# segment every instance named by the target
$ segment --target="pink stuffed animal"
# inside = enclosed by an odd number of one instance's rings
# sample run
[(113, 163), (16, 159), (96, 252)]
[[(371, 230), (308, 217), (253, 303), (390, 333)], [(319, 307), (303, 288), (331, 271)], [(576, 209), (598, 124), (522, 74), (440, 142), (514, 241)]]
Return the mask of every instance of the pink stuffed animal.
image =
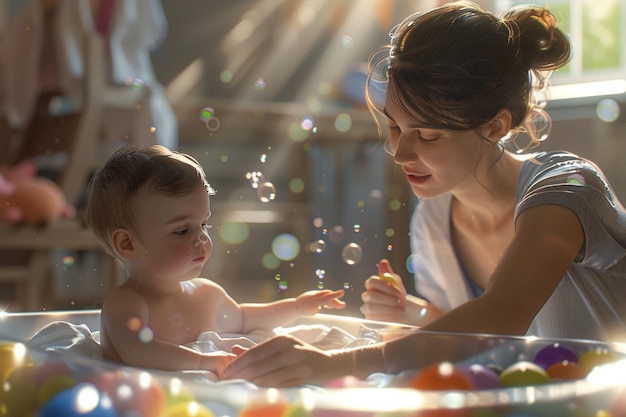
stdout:
[(63, 218), (69, 218), (75, 215), (75, 209), (66, 202), (63, 192), (57, 184), (46, 178), (36, 176), (36, 167), (33, 161), (27, 160), (12, 168), (0, 167), (0, 222), (15, 224), (21, 223), (33, 225), (42, 225)]

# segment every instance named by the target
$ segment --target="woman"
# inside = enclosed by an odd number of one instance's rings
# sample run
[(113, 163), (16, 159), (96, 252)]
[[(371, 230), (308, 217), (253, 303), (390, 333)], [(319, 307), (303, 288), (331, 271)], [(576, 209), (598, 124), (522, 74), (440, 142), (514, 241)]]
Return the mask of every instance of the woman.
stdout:
[[(532, 6), (515, 7), (499, 18), (471, 3), (451, 3), (423, 14), (412, 15), (393, 31), (389, 53), (378, 61), (374, 54), (369, 83), (386, 83), (386, 98), (383, 110), (370, 100), (370, 107), (385, 115), (389, 124), (388, 145), (396, 163), (401, 166), (419, 202), (410, 227), (417, 289), (425, 299), (409, 296), (387, 261), (380, 262), (378, 276), (367, 279), (362, 309), (367, 318), (423, 324), (422, 331), (365, 349), (324, 354), (294, 339), (275, 338), (244, 353), (226, 369), (225, 376), (246, 378), (260, 384), (289, 385), (307, 382), (318, 383), (347, 373), (363, 377), (374, 371), (396, 372), (453, 357), (460, 340), (445, 334), (449, 332), (610, 339), (625, 337), (626, 313), (626, 213), (595, 164), (566, 152), (522, 154), (545, 138), (549, 119), (543, 109), (548, 74), (569, 61), (570, 44), (547, 8)], [(505, 150), (505, 144), (516, 145), (515, 136), (519, 131), (527, 131), (531, 143), (513, 151)]]

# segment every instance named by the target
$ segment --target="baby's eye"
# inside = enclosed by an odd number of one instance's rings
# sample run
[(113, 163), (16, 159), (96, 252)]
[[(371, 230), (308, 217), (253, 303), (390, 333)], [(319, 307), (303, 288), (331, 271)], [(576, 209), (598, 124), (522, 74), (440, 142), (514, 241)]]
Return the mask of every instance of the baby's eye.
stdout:
[(174, 231), (174, 235), (175, 234), (179, 236), (183, 236), (188, 233), (188, 228), (184, 228), (182, 229), (181, 229)]

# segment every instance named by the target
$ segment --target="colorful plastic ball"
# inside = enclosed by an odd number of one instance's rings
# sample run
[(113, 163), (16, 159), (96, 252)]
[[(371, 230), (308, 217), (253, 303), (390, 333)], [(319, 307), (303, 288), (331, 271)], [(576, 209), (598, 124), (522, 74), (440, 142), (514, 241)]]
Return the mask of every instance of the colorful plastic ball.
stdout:
[(620, 356), (616, 353), (609, 350), (605, 348), (596, 348), (583, 353), (579, 356), (578, 361), (579, 365), (584, 369), (586, 374), (588, 373), (596, 366), (607, 364), (619, 360)]
[(501, 388), (502, 384), (499, 375), (492, 369), (486, 366), (477, 364), (460, 367), (457, 369), (470, 380), (474, 388), (479, 390), (484, 389), (494, 389)]
[(187, 402), (179, 402), (169, 407), (167, 407), (161, 417), (216, 417), (208, 408), (201, 404), (192, 400)]
[(32, 363), (32, 359), (25, 345), (20, 343), (2, 343), (0, 346), (0, 385), (4, 382), (8, 374), (15, 368), (24, 364)]
[(562, 361), (563, 362), (556, 363), (550, 366), (546, 371), (546, 372), (551, 379), (557, 381), (581, 379), (585, 377), (587, 373), (585, 369), (576, 362)]
[(7, 376), (3, 386), (3, 393), (2, 400), (6, 413), (7, 417), (15, 417), (28, 416), (36, 410), (37, 406), (36, 397), (37, 399), (37, 387), (34, 381), (34, 367), (30, 364), (14, 368)]
[(474, 388), (472, 383), (466, 375), (449, 362), (440, 362), (442, 363), (430, 365), (420, 370), (417, 374), (409, 383), (409, 387), (421, 390), (431, 390), (435, 391), (448, 390), (471, 390)]
[(56, 417), (60, 416), (67, 417), (119, 417), (111, 402), (94, 386), (90, 384), (82, 383), (69, 389), (62, 391), (53, 397), (39, 410), (38, 417)]
[(540, 349), (535, 356), (534, 363), (540, 366), (544, 369), (547, 369), (554, 364), (565, 361), (572, 362), (578, 362), (578, 357), (570, 348), (559, 343), (554, 343)]
[(527, 361), (519, 361), (504, 369), (500, 376), (503, 387), (513, 387), (537, 385), (545, 384), (550, 382), (550, 378), (544, 369), (535, 363)]
[(282, 416), (289, 407), (289, 403), (284, 393), (272, 388), (266, 390), (262, 390), (258, 392), (253, 393), (249, 402), (240, 412), (239, 417), (271, 417)]
[(62, 375), (50, 378), (38, 387), (37, 396), (37, 403), (41, 405), (45, 404), (49, 399), (53, 397), (60, 392), (71, 388), (76, 385), (76, 381), (70, 376)]

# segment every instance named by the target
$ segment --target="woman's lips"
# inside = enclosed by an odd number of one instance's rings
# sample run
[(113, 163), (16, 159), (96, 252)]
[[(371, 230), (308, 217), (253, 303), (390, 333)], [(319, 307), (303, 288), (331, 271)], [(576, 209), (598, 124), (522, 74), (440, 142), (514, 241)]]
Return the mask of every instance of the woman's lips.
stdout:
[(424, 183), (429, 179), (431, 178), (431, 175), (420, 175), (408, 173), (406, 173), (407, 179), (410, 184), (419, 185), (420, 185)]

